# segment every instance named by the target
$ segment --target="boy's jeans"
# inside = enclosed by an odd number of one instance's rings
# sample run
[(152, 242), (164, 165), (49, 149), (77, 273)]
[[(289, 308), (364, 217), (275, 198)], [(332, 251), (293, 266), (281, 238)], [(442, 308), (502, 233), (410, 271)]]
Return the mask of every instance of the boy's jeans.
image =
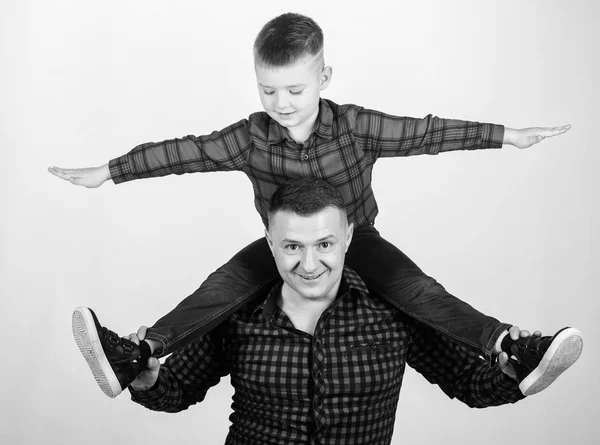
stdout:
[[(472, 348), (490, 360), (493, 347), (501, 332), (511, 327), (479, 312), (466, 303), (449, 294), (440, 284), (423, 273), (411, 260), (392, 244), (383, 239), (372, 225), (356, 228), (345, 261), (365, 282), (370, 291), (378, 294), (400, 310), (423, 323)], [(200, 288), (184, 300), (172, 311), (163, 317), (148, 331), (147, 338), (160, 341), (164, 346), (158, 355), (166, 355), (193, 341), (225, 320), (239, 308), (260, 295), (265, 295), (280, 278), (271, 252), (265, 239), (261, 238), (240, 251), (227, 263), (210, 275)]]

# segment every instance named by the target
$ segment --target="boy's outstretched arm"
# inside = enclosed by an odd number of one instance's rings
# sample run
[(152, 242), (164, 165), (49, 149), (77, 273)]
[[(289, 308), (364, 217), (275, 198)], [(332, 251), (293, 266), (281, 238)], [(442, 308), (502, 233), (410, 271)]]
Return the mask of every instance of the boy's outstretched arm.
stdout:
[(49, 167), (48, 171), (52, 174), (69, 182), (75, 185), (83, 186), (87, 188), (96, 188), (100, 186), (105, 182), (111, 178), (108, 164), (97, 167), (93, 167), (76, 169), (66, 169), (58, 167)]
[(520, 129), (505, 128), (503, 143), (504, 144), (512, 145), (519, 148), (527, 148), (540, 142), (547, 137), (551, 137), (562, 134), (568, 131), (572, 127), (569, 125), (565, 125), (560, 127), (540, 127)]

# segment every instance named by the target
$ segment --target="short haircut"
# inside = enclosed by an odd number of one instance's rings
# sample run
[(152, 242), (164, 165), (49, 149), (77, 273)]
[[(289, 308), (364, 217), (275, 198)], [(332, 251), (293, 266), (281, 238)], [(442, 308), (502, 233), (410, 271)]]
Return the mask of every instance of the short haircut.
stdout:
[(274, 214), (278, 212), (288, 212), (303, 216), (311, 216), (329, 207), (337, 208), (347, 218), (347, 210), (341, 193), (333, 186), (321, 179), (313, 178), (298, 179), (279, 187), (271, 197), (269, 202), (268, 217), (269, 224)]
[(296, 13), (286, 13), (274, 18), (265, 24), (257, 36), (254, 43), (254, 52), (255, 62), (271, 67), (282, 67), (293, 63), (305, 55), (317, 56), (323, 49), (324, 38), (322, 30), (313, 19)]

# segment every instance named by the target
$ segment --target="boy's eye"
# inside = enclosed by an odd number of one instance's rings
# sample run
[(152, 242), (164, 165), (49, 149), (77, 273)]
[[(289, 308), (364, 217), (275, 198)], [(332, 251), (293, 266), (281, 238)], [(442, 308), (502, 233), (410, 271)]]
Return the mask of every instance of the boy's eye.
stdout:
[(269, 91), (263, 90), (263, 94), (264, 94), (269, 96), (274, 94), (274, 91)]
[(294, 91), (290, 90), (290, 92), (289, 90), (290, 94), (294, 95), (298, 95), (302, 94), (303, 90)]

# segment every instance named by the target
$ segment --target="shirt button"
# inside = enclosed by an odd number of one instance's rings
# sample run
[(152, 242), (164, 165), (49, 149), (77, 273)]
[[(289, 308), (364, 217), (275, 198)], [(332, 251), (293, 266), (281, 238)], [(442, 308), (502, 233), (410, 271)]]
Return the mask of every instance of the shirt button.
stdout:
[(304, 154), (302, 157), (302, 159), (306, 161), (306, 159), (307, 161), (309, 157), (308, 154)]

